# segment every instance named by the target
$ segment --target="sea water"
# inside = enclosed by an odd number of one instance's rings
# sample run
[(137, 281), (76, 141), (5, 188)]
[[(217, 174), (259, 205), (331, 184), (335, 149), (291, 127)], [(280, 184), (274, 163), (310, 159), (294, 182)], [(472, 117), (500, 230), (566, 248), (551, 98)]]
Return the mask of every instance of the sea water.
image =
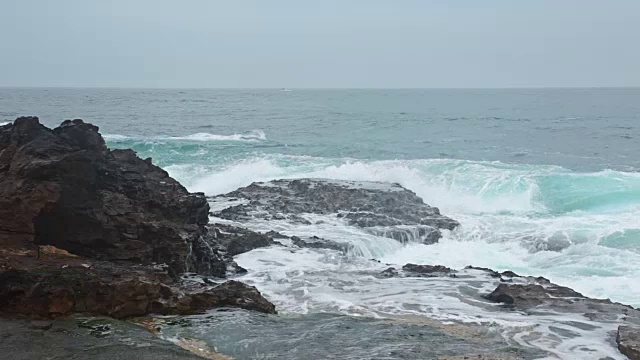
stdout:
[[(398, 280), (393, 286), (370, 275), (391, 265), (400, 266), (406, 263), (437, 264), (457, 268), (472, 265), (544, 277), (590, 296), (640, 306), (640, 134), (640, 89), (601, 89), (412, 90), (222, 90), (24, 89), (0, 89), (0, 124), (22, 115), (38, 115), (43, 123), (53, 127), (65, 119), (82, 118), (99, 126), (110, 148), (134, 148), (141, 157), (150, 157), (190, 190), (217, 195), (257, 181), (304, 177), (395, 182), (417, 193), (424, 201), (462, 224), (433, 245), (414, 243), (403, 244), (349, 227), (329, 217), (312, 221), (313, 225), (251, 222), (247, 225), (258, 231), (274, 229), (290, 235), (313, 235), (354, 244), (355, 253), (348, 257), (326, 250), (287, 251), (281, 248), (260, 249), (238, 256), (236, 260), (250, 271), (243, 280), (255, 285), (286, 314), (309, 314), (325, 312), (358, 316), (413, 315), (444, 319), (476, 321), (473, 311), (434, 294), (415, 293), (421, 286), (418, 280)], [(575, 344), (565, 340), (564, 346), (539, 346), (562, 356), (575, 355)], [(615, 356), (607, 343), (599, 348), (604, 356)], [(501, 321), (508, 323), (517, 320), (506, 316)]]

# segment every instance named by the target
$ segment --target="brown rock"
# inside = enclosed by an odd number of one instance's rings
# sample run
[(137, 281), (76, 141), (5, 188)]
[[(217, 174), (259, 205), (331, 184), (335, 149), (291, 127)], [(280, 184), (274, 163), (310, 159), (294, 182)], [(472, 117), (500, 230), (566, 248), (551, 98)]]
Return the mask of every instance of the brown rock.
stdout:
[(553, 284), (548, 284), (548, 286), (543, 286), (539, 284), (500, 284), (493, 292), (486, 296), (487, 299), (492, 301), (525, 308), (539, 305), (547, 302), (559, 300), (586, 299), (583, 295), (569, 288)]
[(216, 307), (233, 307), (275, 314), (275, 306), (265, 299), (256, 288), (237, 281), (229, 281), (207, 290), (197, 290), (187, 289), (174, 282), (170, 276), (165, 272), (142, 266), (121, 266), (108, 263), (96, 262), (88, 269), (83, 267), (71, 266), (65, 268), (20, 270), (16, 269), (0, 272), (0, 314), (9, 315), (21, 314), (36, 318), (55, 318), (76, 313), (110, 316), (116, 318), (125, 318), (145, 315), (150, 313), (169, 314), (197, 314)]
[(41, 125), (37, 117), (20, 117), (11, 125), (0, 127), (0, 234), (0, 246), (9, 236), (26, 235), (29, 243), (53, 246), (87, 258), (115, 261), (127, 261), (138, 264), (167, 263), (174, 274), (195, 270), (201, 274), (225, 277), (226, 268), (219, 254), (211, 251), (211, 246), (204, 244), (209, 207), (203, 193), (191, 194), (163, 170), (140, 158), (131, 150), (109, 150), (96, 127), (81, 120), (65, 121), (57, 128), (51, 130)]
[(640, 360), (640, 328), (629, 326), (623, 325), (619, 326), (616, 338), (616, 342), (621, 353), (625, 355), (632, 360)]
[(455, 271), (447, 267), (440, 265), (418, 265), (409, 263), (403, 266), (402, 269), (407, 272), (424, 276), (439, 276), (451, 273)]

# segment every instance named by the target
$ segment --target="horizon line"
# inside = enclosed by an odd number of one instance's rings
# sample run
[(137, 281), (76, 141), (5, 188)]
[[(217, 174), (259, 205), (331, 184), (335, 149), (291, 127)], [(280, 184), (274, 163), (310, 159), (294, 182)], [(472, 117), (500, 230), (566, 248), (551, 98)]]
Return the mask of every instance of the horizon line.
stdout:
[(280, 90), (284, 89), (291, 90), (507, 90), (530, 89), (635, 89), (640, 88), (640, 85), (626, 86), (518, 86), (496, 87), (129, 87), (107, 86), (6, 86), (0, 85), (0, 89), (94, 89), (117, 90)]

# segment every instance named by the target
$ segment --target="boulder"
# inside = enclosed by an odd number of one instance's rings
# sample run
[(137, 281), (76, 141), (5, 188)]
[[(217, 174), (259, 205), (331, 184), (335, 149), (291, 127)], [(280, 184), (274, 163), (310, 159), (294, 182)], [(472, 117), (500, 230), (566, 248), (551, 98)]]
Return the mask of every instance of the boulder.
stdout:
[(582, 294), (576, 292), (568, 288), (559, 286), (547, 287), (537, 284), (500, 284), (494, 291), (486, 296), (487, 299), (496, 302), (519, 307), (526, 308), (536, 306), (557, 298), (585, 298)]
[(409, 263), (402, 266), (402, 273), (393, 267), (389, 267), (380, 273), (379, 276), (384, 278), (399, 277), (433, 277), (448, 276), (455, 277), (455, 270), (441, 265), (420, 265)]
[(20, 117), (12, 124), (0, 127), (0, 246), (18, 236), (33, 245), (50, 245), (87, 258), (112, 261), (124, 261), (137, 264), (168, 264), (173, 274), (192, 271), (215, 276), (225, 276), (224, 260), (213, 251), (203, 238), (206, 234), (209, 206), (203, 194), (189, 192), (162, 169), (152, 164), (151, 159), (141, 160), (133, 150), (111, 150), (107, 148), (98, 128), (81, 120), (65, 121), (53, 131), (40, 124), (37, 117)]
[(417, 275), (424, 276), (440, 276), (453, 273), (455, 271), (447, 267), (440, 265), (419, 265), (408, 263), (401, 268), (406, 272)]

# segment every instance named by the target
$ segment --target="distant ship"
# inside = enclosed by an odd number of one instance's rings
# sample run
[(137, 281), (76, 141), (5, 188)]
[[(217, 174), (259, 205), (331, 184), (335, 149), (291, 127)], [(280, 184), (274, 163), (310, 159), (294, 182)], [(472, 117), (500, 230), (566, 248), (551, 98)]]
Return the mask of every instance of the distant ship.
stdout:
[(281, 88), (280, 91), (286, 92), (290, 92), (292, 90), (285, 88)]

